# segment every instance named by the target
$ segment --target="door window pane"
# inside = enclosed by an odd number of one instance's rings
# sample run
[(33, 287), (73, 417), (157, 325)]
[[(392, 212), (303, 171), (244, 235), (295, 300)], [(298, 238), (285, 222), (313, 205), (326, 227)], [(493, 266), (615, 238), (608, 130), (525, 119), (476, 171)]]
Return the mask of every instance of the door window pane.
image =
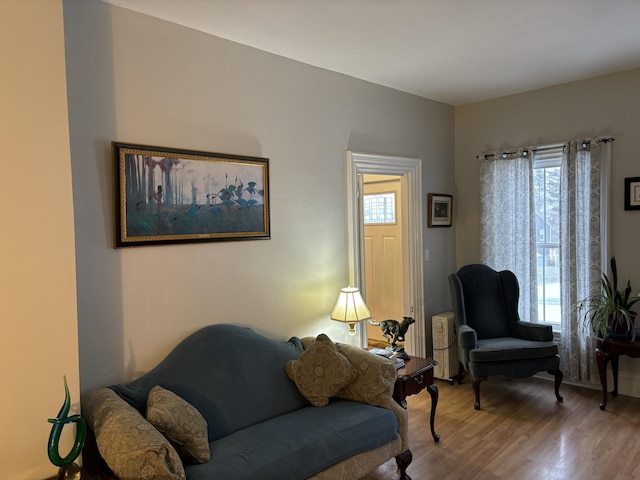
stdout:
[(363, 196), (363, 206), (364, 224), (381, 224), (396, 223), (396, 202), (395, 193), (368, 194)]

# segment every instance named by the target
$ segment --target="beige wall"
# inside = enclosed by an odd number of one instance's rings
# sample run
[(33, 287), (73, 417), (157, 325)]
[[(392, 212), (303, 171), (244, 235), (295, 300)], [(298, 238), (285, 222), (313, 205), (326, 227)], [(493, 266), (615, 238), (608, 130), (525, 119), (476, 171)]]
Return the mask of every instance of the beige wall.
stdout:
[[(346, 151), (350, 150), (422, 158), (424, 176), (423, 191), (450, 192), (453, 188), (453, 107), (296, 62), (94, 0), (65, 0), (65, 32), (68, 72), (70, 126), (77, 247), (81, 390), (129, 380), (152, 367), (184, 336), (209, 323), (233, 322), (250, 325), (279, 339), (325, 332), (337, 339), (343, 338), (347, 327), (328, 318), (340, 288), (347, 285), (345, 173)], [(140, 247), (113, 249), (113, 196), (110, 141), (118, 141), (270, 158), (271, 240)], [(424, 242), (432, 246), (430, 263), (425, 264), (427, 318), (449, 307), (446, 275), (454, 266), (453, 229), (427, 229)]]
[[(633, 286), (640, 292), (640, 256), (638, 252), (638, 239), (640, 235), (640, 211), (624, 211), (623, 194), (624, 178), (640, 176), (640, 163), (636, 144), (640, 122), (640, 69), (624, 72), (458, 107), (455, 111), (455, 170), (457, 203), (456, 208), (456, 258), (458, 267), (479, 261), (480, 253), (479, 161), (474, 157), (483, 151), (512, 146), (552, 143), (569, 139), (610, 134), (616, 138), (613, 147), (611, 215), (612, 233), (611, 253), (617, 256), (620, 278), (631, 280)], [(622, 391), (640, 396), (640, 365), (622, 358), (620, 378)]]
[[(0, 3), (0, 106), (0, 136), (3, 169), (0, 182), (3, 200), (0, 204), (0, 251), (1, 259), (0, 317), (3, 323), (0, 338), (0, 358), (3, 368), (0, 408), (3, 414), (0, 436), (0, 478), (8, 480), (40, 479), (54, 475), (57, 469), (47, 459), (47, 442), (51, 426), (46, 420), (56, 416), (64, 400), (63, 375), (67, 377), (73, 402), (79, 401), (79, 385), (73, 217), (66, 95), (62, 0), (5, 0)], [(59, 451), (64, 455), (69, 451), (73, 426), (64, 429), (64, 440)]]

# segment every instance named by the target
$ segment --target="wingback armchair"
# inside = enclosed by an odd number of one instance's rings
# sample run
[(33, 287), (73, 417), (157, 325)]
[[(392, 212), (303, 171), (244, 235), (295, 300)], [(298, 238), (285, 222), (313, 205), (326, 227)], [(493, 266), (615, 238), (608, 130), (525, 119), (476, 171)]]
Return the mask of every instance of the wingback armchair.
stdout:
[(498, 272), (485, 265), (473, 264), (462, 267), (457, 273), (449, 275), (449, 284), (452, 297), (460, 364), (458, 379), (460, 383), (464, 370), (471, 375), (475, 399), (475, 409), (480, 410), (480, 382), (487, 379), (489, 375), (501, 375), (510, 378), (525, 378), (541, 371), (545, 371), (555, 376), (555, 395), (558, 402), (563, 400), (559, 393), (559, 389), (563, 376), (559, 366), (558, 346), (553, 341), (553, 331), (550, 325), (521, 321), (518, 313), (519, 285), (516, 276), (508, 270)]

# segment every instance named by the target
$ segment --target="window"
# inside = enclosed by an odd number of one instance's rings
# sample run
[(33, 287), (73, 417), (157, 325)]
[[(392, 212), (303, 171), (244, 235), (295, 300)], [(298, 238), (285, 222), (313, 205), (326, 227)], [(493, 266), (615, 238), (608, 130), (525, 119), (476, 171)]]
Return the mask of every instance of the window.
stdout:
[(533, 172), (534, 203), (536, 250), (537, 284), (538, 321), (552, 323), (555, 329), (559, 329), (561, 321), (560, 256), (560, 180), (561, 150), (554, 152), (534, 155)]
[(394, 192), (389, 193), (369, 194), (363, 196), (363, 208), (364, 224), (383, 224), (396, 223), (396, 197)]

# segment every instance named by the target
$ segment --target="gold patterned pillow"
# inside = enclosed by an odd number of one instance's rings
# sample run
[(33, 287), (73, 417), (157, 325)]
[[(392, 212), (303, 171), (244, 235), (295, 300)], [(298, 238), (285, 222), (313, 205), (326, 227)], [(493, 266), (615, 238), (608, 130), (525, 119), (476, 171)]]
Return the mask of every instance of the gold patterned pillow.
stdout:
[(208, 438), (207, 422), (196, 408), (174, 393), (159, 386), (155, 386), (150, 391), (147, 400), (147, 406), (146, 419), (153, 425), (167, 438), (174, 447), (183, 461), (187, 463), (206, 463), (210, 461), (210, 452)]
[(324, 334), (319, 334), (316, 339), (300, 356), (297, 360), (290, 360), (286, 365), (286, 371), (288, 376), (296, 385), (301, 394), (311, 403), (315, 406), (326, 406), (329, 402), (329, 398), (333, 396), (355, 378), (358, 373), (345, 356), (339, 353), (334, 343)]
[(185, 480), (186, 477), (182, 462), (177, 452), (167, 439), (155, 428), (133, 407), (127, 403), (112, 390), (108, 388), (101, 388), (84, 393), (82, 401), (82, 414), (93, 427), (99, 452), (109, 467), (120, 480), (130, 480), (152, 479), (157, 480)]

